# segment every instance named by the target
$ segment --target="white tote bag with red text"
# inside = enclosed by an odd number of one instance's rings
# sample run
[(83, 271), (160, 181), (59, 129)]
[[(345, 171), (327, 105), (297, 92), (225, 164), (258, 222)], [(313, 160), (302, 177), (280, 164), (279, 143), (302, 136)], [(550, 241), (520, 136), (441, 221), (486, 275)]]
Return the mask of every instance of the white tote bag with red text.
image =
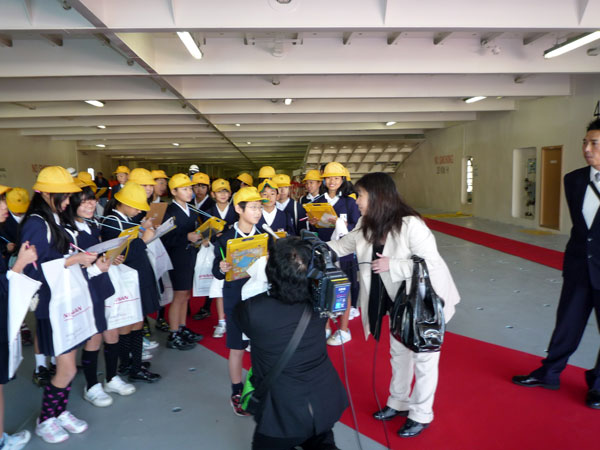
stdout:
[(143, 318), (138, 272), (124, 264), (110, 266), (108, 273), (115, 290), (114, 294), (105, 300), (105, 315), (107, 322), (107, 329), (109, 330), (141, 322)]

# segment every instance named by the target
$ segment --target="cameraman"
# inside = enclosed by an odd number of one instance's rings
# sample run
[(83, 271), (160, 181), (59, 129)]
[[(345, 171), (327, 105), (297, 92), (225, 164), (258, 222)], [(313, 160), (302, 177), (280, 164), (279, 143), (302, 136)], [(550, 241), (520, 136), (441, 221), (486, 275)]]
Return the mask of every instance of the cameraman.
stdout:
[[(324, 331), (326, 321), (314, 312), (297, 348), (280, 374), (274, 380), (261, 403), (261, 411), (254, 417), (257, 424), (254, 434), (252, 448), (264, 450), (288, 450), (300, 445), (304, 449), (336, 449), (332, 428), (348, 405), (346, 392), (328, 356)], [(237, 305), (234, 315), (241, 329), (252, 341), (251, 357), (253, 370), (252, 383), (257, 388), (281, 356), (293, 334), (307, 303), (312, 303), (306, 274), (311, 257), (311, 245), (295, 236), (275, 241), (270, 247), (266, 273), (271, 287), (268, 293), (260, 294)]]

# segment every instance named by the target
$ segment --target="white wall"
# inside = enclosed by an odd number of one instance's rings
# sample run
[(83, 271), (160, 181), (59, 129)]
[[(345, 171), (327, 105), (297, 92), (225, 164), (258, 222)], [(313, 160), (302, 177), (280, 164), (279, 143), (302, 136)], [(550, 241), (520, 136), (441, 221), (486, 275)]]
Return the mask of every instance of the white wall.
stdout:
[[(536, 193), (536, 212), (534, 221), (512, 217), (513, 150), (518, 148), (535, 147), (540, 162), (541, 147), (563, 145), (563, 174), (585, 165), (581, 152), (581, 141), (585, 135), (585, 128), (592, 119), (595, 105), (600, 98), (600, 76), (596, 75), (572, 76), (572, 95), (568, 97), (553, 97), (520, 101), (516, 111), (495, 113), (482, 113), (476, 121), (426, 133), (426, 140), (399, 168), (394, 177), (401, 193), (407, 202), (417, 208), (432, 208), (449, 212), (458, 211), (469, 212), (478, 217), (530, 227), (539, 227), (539, 188)], [(475, 169), (473, 205), (461, 204), (461, 163), (464, 156), (473, 156)], [(565, 200), (562, 192), (560, 233), (569, 233), (570, 221)], [(436, 166), (435, 157), (452, 155), (453, 163)], [(540, 186), (539, 163), (536, 184)]]

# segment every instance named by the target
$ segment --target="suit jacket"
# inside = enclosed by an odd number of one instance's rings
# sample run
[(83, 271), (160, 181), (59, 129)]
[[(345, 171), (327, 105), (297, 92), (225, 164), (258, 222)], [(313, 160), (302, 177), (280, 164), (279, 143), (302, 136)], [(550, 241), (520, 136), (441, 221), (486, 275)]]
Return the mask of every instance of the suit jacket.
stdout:
[[(388, 234), (382, 254), (390, 258), (390, 264), (389, 271), (380, 274), (383, 283), (390, 298), (394, 300), (401, 283), (406, 280), (409, 290), (412, 277), (413, 265), (412, 256), (417, 255), (425, 260), (429, 271), (433, 288), (436, 292), (445, 302), (444, 311), (446, 322), (450, 320), (455, 311), (455, 305), (461, 300), (449, 270), (446, 264), (438, 252), (434, 236), (422, 220), (414, 216), (403, 217), (403, 223), (400, 233), (392, 232)], [(355, 252), (359, 263), (360, 284), (359, 303), (363, 312), (361, 316), (366, 339), (370, 333), (368, 314), (369, 291), (371, 284), (371, 274), (372, 270), (370, 264), (360, 264), (362, 262), (371, 262), (373, 253), (372, 245), (364, 238), (361, 225), (362, 221), (362, 216), (353, 230), (339, 240), (328, 242), (329, 247), (341, 257)]]
[(563, 277), (575, 280), (585, 280), (588, 276), (593, 288), (600, 291), (600, 216), (597, 212), (589, 230), (585, 221), (582, 210), (585, 195), (590, 179), (590, 167), (584, 167), (566, 174), (564, 178), (564, 186), (566, 198), (572, 223), (570, 237), (565, 250), (563, 266)]

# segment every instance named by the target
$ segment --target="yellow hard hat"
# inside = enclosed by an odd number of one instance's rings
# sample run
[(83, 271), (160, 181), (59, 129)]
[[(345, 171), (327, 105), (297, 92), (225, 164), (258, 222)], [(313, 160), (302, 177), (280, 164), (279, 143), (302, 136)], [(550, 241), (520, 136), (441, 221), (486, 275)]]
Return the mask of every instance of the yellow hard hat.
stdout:
[(264, 166), (260, 168), (258, 178), (271, 178), (275, 176), (276, 175), (275, 170), (273, 167), (269, 166)]
[(275, 176), (272, 180), (276, 183), (278, 187), (282, 187), (291, 186), (291, 180), (289, 176), (285, 174), (277, 174)]
[(256, 187), (248, 186), (242, 188), (235, 193), (233, 197), (233, 201), (234, 205), (236, 205), (242, 202), (256, 202), (254, 201), (264, 202), (265, 200), (260, 195)]
[(321, 178), (333, 177), (337, 176), (342, 177), (346, 177), (346, 170), (344, 166), (340, 163), (336, 162), (331, 162), (326, 165)]
[(12, 189), (6, 193), (6, 200), (8, 208), (12, 212), (16, 214), (21, 214), (26, 212), (30, 203), (29, 195), (27, 190), (19, 187), (17, 187)]
[(11, 190), (11, 187), (6, 186), (2, 185), (0, 185), (0, 195), (2, 195)]
[(248, 185), (249, 186), (253, 186), (253, 178), (250, 174), (246, 173), (241, 173), (237, 178), (237, 180), (241, 181)]
[(123, 173), (129, 174), (130, 173), (130, 169), (126, 166), (118, 166), (116, 170), (113, 172), (114, 174)]
[(149, 170), (142, 168), (135, 168), (130, 172), (129, 177), (129, 181), (133, 181), (141, 185), (156, 185), (154, 178)]
[(258, 188), (258, 192), (261, 193), (263, 192), (266, 187), (269, 187), (276, 190), (278, 189), (279, 185), (272, 180), (267, 179), (265, 180), (259, 184)]
[(73, 178), (65, 168), (58, 166), (49, 166), (42, 169), (38, 175), (36, 182), (32, 188), (36, 191), (50, 193), (68, 193), (81, 192), (81, 190), (73, 180)]
[(192, 180), (193, 184), (201, 184), (210, 185), (210, 180), (208, 175), (204, 173), (200, 172), (194, 174)]
[(169, 178), (165, 172), (163, 171), (165, 170), (152, 170), (151, 173), (153, 179), (163, 179), (161, 178), (167, 179)]
[(230, 184), (227, 180), (220, 178), (212, 182), (211, 190), (216, 193), (220, 191), (225, 190), (229, 191), (231, 194), (231, 189)]
[(91, 188), (95, 194), (97, 190), (97, 187), (92, 178), (90, 173), (81, 171), (83, 172), (79, 172), (76, 178), (74, 178), (75, 183), (81, 188), (86, 187), (86, 186)]
[(173, 175), (169, 181), (168, 184), (169, 189), (174, 189), (188, 186), (192, 186), (194, 184), (191, 180), (188, 175), (182, 173), (178, 173), (178, 174)]
[(307, 181), (321, 181), (321, 176), (318, 170), (309, 170), (302, 181), (304, 182)]
[(347, 180), (347, 181), (351, 181), (351, 178), (349, 170), (345, 167), (344, 168), (345, 172), (345, 176)]
[(123, 204), (142, 211), (149, 211), (150, 208), (147, 202), (147, 195), (145, 189), (140, 185), (132, 181), (128, 181), (115, 195), (116, 200), (117, 200)]

